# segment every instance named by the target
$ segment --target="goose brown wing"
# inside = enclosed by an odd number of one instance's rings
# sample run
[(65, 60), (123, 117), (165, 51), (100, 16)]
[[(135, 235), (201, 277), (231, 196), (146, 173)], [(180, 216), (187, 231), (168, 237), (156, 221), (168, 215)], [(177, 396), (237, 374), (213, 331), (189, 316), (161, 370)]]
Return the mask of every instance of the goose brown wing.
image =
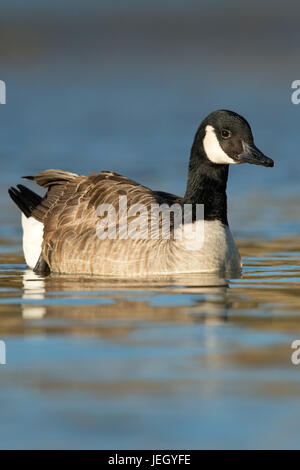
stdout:
[[(48, 188), (48, 192), (42, 202), (35, 210), (34, 217), (44, 222), (44, 229), (43, 256), (52, 269), (67, 272), (71, 270), (68, 264), (73, 263), (72, 271), (84, 272), (93, 271), (92, 264), (96, 263), (95, 258), (100, 256), (104, 257), (111, 253), (122, 245), (124, 248), (124, 240), (103, 240), (98, 237), (96, 231), (100, 219), (97, 210), (102, 204), (108, 204), (115, 208), (116, 214), (116, 221), (119, 222), (119, 198), (126, 195), (128, 208), (141, 203), (148, 211), (149, 217), (152, 204), (166, 204), (171, 205), (181, 200), (177, 196), (159, 191), (153, 191), (146, 187), (141, 185), (134, 181), (116, 173), (104, 171), (98, 174), (93, 174), (89, 176), (83, 176), (50, 170), (36, 176), (34, 180), (39, 184)], [(127, 242), (127, 249), (134, 251), (133, 247), (140, 243), (131, 240)], [(130, 225), (131, 218), (127, 221)]]
[(75, 179), (82, 178), (79, 175), (61, 170), (50, 169), (42, 172), (34, 176), (26, 176), (23, 178), (31, 180), (35, 182), (39, 185), (43, 187), (47, 188), (47, 192), (40, 202), (36, 207), (32, 213), (32, 216), (37, 220), (43, 223), (45, 222), (48, 213), (51, 208), (54, 207), (62, 195), (65, 189), (70, 182)]

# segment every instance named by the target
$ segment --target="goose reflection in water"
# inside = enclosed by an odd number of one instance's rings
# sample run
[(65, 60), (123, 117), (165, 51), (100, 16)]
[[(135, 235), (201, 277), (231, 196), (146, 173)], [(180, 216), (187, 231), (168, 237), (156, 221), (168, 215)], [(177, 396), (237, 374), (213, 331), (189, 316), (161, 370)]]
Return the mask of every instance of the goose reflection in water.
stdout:
[(217, 274), (205, 274), (158, 277), (147, 281), (141, 280), (120, 281), (90, 277), (83, 278), (53, 274), (47, 277), (39, 276), (29, 269), (24, 272), (23, 279), (23, 292), (22, 313), (23, 319), (41, 319), (47, 317), (73, 319), (85, 322), (92, 319), (112, 320), (125, 319), (129, 321), (134, 320), (192, 322), (199, 318), (208, 323), (216, 323), (225, 321), (228, 307), (230, 303), (227, 297), (229, 283), (227, 277)]

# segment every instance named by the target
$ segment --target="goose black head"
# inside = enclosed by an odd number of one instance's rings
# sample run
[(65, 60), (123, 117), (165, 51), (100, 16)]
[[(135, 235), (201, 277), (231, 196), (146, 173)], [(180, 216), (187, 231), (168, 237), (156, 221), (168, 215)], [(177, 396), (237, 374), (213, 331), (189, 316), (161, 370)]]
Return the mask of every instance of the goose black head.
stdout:
[(197, 148), (201, 148), (201, 154), (211, 162), (215, 164), (234, 164), (247, 163), (271, 167), (275, 166), (273, 160), (266, 156), (255, 146), (251, 128), (247, 121), (241, 116), (234, 112), (226, 110), (219, 110), (213, 112), (204, 119), (197, 132), (193, 146), (193, 150), (197, 152)]

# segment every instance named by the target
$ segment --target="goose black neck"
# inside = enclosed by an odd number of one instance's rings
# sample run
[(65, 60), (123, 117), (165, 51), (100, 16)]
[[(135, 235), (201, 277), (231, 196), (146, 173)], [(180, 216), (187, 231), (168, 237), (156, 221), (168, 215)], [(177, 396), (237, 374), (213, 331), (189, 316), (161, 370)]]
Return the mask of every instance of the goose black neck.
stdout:
[[(216, 164), (210, 161), (205, 155), (202, 143), (194, 142), (191, 152), (186, 192), (182, 202), (185, 204), (193, 204), (193, 209), (196, 204), (204, 204), (204, 219), (209, 221), (218, 220), (228, 226), (227, 211), (227, 199), (226, 190), (228, 175), (228, 165)], [(196, 212), (193, 210), (193, 214)]]

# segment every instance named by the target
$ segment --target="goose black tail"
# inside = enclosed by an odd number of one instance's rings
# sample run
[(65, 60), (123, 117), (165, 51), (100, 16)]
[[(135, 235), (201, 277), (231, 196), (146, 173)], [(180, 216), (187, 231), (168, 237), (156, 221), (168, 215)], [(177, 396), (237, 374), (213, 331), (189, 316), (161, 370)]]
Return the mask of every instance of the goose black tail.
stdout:
[(19, 208), (23, 212), (26, 217), (31, 217), (33, 210), (42, 202), (42, 197), (37, 194), (26, 187), (20, 184), (16, 186), (18, 189), (11, 187), (8, 191), (11, 198)]

